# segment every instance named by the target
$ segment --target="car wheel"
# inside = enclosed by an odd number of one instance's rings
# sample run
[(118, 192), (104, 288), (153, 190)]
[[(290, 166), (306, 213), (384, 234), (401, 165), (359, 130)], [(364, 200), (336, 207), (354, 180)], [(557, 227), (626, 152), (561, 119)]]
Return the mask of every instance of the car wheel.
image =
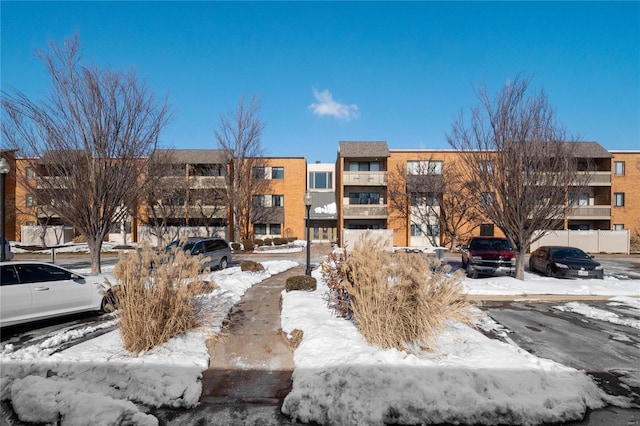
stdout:
[(100, 311), (103, 313), (109, 313), (114, 312), (117, 308), (117, 306), (115, 296), (111, 290), (109, 290), (105, 295), (102, 300), (101, 302)]
[(551, 266), (549, 265), (547, 265), (546, 270), (546, 275), (549, 277), (554, 277), (554, 274)]
[(477, 270), (476, 272), (469, 263), (468, 265), (467, 263), (466, 274), (467, 272), (467, 277), (474, 279), (476, 279), (478, 276)]
[(227, 268), (228, 264), (227, 258), (225, 257), (223, 257), (220, 262), (219, 267), (222, 270)]

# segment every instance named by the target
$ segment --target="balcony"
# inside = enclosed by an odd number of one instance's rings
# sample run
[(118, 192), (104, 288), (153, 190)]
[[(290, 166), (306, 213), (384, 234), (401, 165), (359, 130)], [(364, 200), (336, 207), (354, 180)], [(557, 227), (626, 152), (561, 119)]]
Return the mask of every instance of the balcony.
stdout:
[(190, 189), (205, 189), (224, 188), (226, 185), (226, 181), (224, 176), (193, 176), (189, 178), (189, 185)]
[(576, 206), (571, 209), (568, 216), (568, 219), (577, 220), (611, 220), (611, 206)]
[(590, 180), (588, 186), (611, 186), (611, 172), (606, 171), (604, 172), (599, 172), (580, 172), (582, 173), (590, 175)]
[(343, 177), (344, 175), (344, 180), (343, 185), (370, 186), (386, 186), (387, 184), (388, 172), (351, 172), (345, 171)]
[(387, 205), (370, 205), (365, 204), (361, 205), (344, 205), (344, 219), (387, 219)]

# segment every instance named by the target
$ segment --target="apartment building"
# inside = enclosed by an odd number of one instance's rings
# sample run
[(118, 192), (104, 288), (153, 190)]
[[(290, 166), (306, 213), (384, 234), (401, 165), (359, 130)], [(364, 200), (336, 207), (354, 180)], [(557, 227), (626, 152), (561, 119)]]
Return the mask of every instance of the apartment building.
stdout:
[[(343, 232), (350, 230), (386, 230), (392, 233), (393, 245), (403, 247), (427, 247), (448, 244), (438, 215), (443, 193), (439, 192), (437, 183), (446, 179), (447, 172), (463, 155), (453, 150), (419, 149), (389, 149), (385, 141), (340, 141), (335, 164), (307, 164), (304, 157), (266, 157), (253, 175), (265, 182), (253, 196), (252, 232), (256, 238), (281, 237), (306, 238), (306, 208), (303, 197), (307, 191), (312, 195), (312, 204), (309, 210), (310, 237), (314, 241), (343, 243)], [(149, 200), (131, 220), (131, 241), (137, 241), (136, 221), (147, 227), (164, 217), (171, 226), (208, 228), (228, 237), (229, 211), (223, 196), (229, 166), (220, 150), (170, 150), (170, 165), (158, 172), (157, 185), (165, 194)], [(595, 142), (577, 142), (575, 154), (579, 165), (592, 176), (589, 185), (579, 191), (567, 191), (576, 205), (563, 220), (562, 228), (576, 230), (630, 230), (632, 236), (640, 232), (640, 151), (608, 151)], [(33, 224), (44, 219), (42, 210), (35, 209), (33, 194), (28, 194), (20, 183), (22, 179), (36, 179), (37, 171), (30, 169), (28, 161), (14, 158), (13, 151), (2, 151), (2, 156), (9, 160), (12, 168), (7, 178), (6, 226), (8, 239), (20, 240), (20, 225)], [(501, 231), (490, 222), (481, 221), (469, 229), (469, 235), (501, 235)], [(410, 184), (424, 189), (409, 194), (403, 206), (393, 193), (406, 192)], [(154, 211), (158, 206), (165, 208), (162, 212)]]
[(611, 229), (616, 230), (631, 230), (640, 238), (640, 151), (609, 151), (612, 155), (611, 190)]

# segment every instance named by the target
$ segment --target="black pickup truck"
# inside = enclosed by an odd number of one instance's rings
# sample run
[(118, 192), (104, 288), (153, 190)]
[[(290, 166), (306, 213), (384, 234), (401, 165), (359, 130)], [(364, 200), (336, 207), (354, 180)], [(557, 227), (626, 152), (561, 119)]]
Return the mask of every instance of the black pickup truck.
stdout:
[(508, 239), (497, 237), (472, 237), (468, 245), (462, 245), (462, 266), (470, 278), (476, 278), (480, 275), (489, 275), (502, 274), (514, 276), (515, 274), (516, 258), (515, 253)]

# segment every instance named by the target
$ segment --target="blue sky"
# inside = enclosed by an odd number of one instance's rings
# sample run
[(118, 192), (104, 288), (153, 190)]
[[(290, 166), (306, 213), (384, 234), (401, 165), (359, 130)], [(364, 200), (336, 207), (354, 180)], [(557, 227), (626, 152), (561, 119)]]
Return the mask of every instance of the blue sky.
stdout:
[(164, 145), (179, 148), (216, 148), (214, 134), (220, 115), (235, 110), (241, 96), (258, 95), (262, 103), (262, 117), (266, 124), (262, 144), (269, 156), (306, 157), (309, 162), (334, 162), (340, 140), (386, 140), (391, 148), (448, 148), (445, 137), (456, 114), (478, 104), (474, 89), (484, 82), (492, 93), (519, 73), (532, 74), (534, 89), (544, 88), (560, 122), (583, 140), (596, 141), (608, 149), (640, 149), (640, 2), (228, 2), (109, 2), (15, 2), (1, 1), (1, 84), (3, 91), (13, 87), (34, 98), (44, 95), (50, 85), (43, 66), (34, 55), (35, 49), (46, 48), (48, 40), (60, 41), (78, 32), (86, 62), (116, 69), (136, 69), (157, 97), (167, 96), (175, 117), (160, 137)]

